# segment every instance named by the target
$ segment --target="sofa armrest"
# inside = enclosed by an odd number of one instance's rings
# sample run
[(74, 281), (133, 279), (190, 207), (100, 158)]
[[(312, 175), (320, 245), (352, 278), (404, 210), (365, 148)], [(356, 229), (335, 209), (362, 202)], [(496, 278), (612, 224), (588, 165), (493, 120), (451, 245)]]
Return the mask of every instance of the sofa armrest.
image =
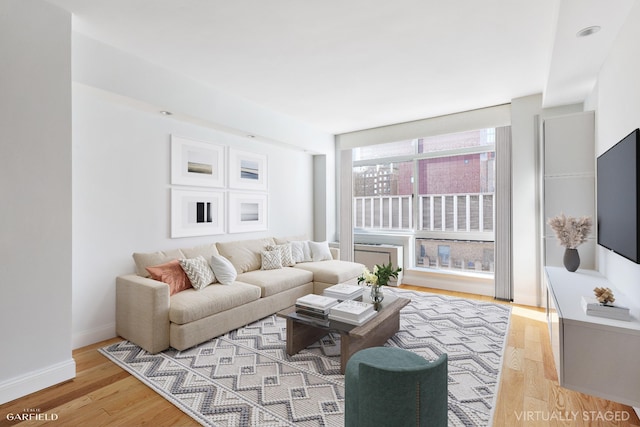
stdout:
[(338, 248), (330, 247), (329, 249), (334, 260), (339, 260), (340, 258), (340, 249)]
[(152, 354), (162, 351), (170, 346), (169, 335), (169, 313), (170, 301), (168, 284), (131, 274), (116, 277), (116, 334), (138, 345)]

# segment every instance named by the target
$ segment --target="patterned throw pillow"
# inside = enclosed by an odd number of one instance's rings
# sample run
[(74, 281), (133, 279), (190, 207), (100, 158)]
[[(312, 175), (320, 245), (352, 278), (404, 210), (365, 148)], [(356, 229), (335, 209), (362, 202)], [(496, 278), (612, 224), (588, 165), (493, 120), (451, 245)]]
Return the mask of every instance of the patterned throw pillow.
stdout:
[(282, 266), (287, 267), (294, 266), (296, 262), (293, 257), (292, 250), (292, 246), (289, 242), (285, 244), (275, 245), (271, 245), (267, 247), (267, 251), (271, 251), (275, 250), (280, 252)]
[(281, 255), (279, 250), (273, 250), (269, 251), (262, 251), (262, 265), (261, 270), (270, 270), (279, 269), (283, 268)]
[(176, 259), (164, 264), (148, 267), (145, 268), (149, 273), (152, 279), (168, 284), (170, 289), (170, 295), (174, 295), (174, 294), (191, 287), (190, 280), (180, 265), (179, 261)]
[(215, 276), (209, 265), (204, 257), (200, 255), (199, 257), (188, 259), (180, 259), (179, 261), (180, 265), (187, 275), (193, 287), (197, 290), (203, 289), (207, 286), (215, 281)]

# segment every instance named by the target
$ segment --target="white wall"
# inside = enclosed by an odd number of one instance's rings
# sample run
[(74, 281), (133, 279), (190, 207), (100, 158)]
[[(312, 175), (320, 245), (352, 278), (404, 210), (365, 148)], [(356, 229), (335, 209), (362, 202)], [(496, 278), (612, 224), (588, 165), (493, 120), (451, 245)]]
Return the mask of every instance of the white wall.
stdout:
[(324, 154), (334, 158), (334, 135), (319, 130), (305, 123), (284, 114), (269, 110), (254, 103), (219, 92), (197, 81), (169, 70), (167, 67), (150, 63), (100, 42), (74, 32), (73, 37), (73, 81), (102, 90), (115, 97), (119, 97), (134, 104), (156, 110), (168, 110), (174, 113), (174, 118), (200, 124), (243, 136), (250, 134), (260, 140), (308, 151), (313, 154)]
[(2, 204), (0, 211), (0, 283), (3, 289), (0, 301), (0, 339), (2, 346), (0, 369), (0, 404), (75, 376), (75, 364), (71, 356), (71, 282), (72, 278), (71, 217), (72, 202), (71, 185), (71, 82), (70, 49), (71, 17), (67, 12), (38, 0), (5, 0), (0, 3), (0, 127), (2, 134), (0, 148), (0, 197)]
[[(143, 111), (115, 102), (92, 89), (74, 84), (73, 98), (73, 348), (115, 336), (115, 275), (133, 272), (132, 253), (193, 246), (210, 242), (247, 239), (269, 236), (313, 235), (313, 156), (300, 150), (279, 147), (166, 117), (154, 112)], [(268, 174), (269, 194), (268, 231), (189, 238), (170, 239), (170, 138), (171, 134), (266, 154), (268, 158)]]
[[(265, 236), (305, 236), (318, 239), (333, 239), (335, 235), (335, 194), (324, 189), (334, 187), (334, 137), (289, 117), (216, 91), (193, 80), (73, 32), (73, 237), (73, 347), (80, 347), (115, 335), (115, 276), (133, 271), (132, 253), (191, 246), (208, 242), (247, 239)], [(264, 232), (177, 239), (170, 239), (170, 134), (268, 154), (269, 210), (269, 230)], [(171, 111), (174, 115), (167, 117), (159, 114), (160, 109)], [(324, 160), (314, 165), (314, 154)], [(313, 235), (317, 229), (322, 230), (323, 236)], [(317, 182), (321, 191), (315, 192)], [(315, 224), (316, 217), (322, 224)]]
[[(284, 115), (214, 91), (194, 81), (72, 32), (71, 15), (41, 0), (4, 0), (0, 5), (0, 94), (0, 127), (3, 131), (0, 160), (0, 195), (6, 204), (1, 211), (0, 246), (0, 278), (4, 287), (0, 305), (1, 339), (5, 346), (0, 367), (0, 404), (73, 377), (76, 372), (70, 349), (115, 336), (115, 275), (134, 271), (130, 253), (189, 246), (219, 240), (247, 239), (262, 236), (314, 235), (314, 172), (325, 188), (333, 188), (335, 180), (334, 136)], [(265, 232), (170, 240), (170, 135), (174, 134), (267, 154), (269, 158), (269, 230)], [(320, 207), (325, 239), (335, 236), (335, 193), (326, 190)], [(323, 171), (314, 168), (313, 155), (324, 156)], [(176, 115), (163, 118), (158, 110), (172, 110)]]
[[(596, 110), (596, 155), (600, 155), (633, 130), (640, 127), (640, 79), (638, 78), (640, 69), (640, 27), (640, 3), (636, 2), (612, 49), (599, 74), (597, 84), (587, 101), (587, 108)], [(640, 306), (640, 266), (608, 251), (598, 248), (598, 270), (613, 282), (614, 286), (624, 293), (635, 306)]]

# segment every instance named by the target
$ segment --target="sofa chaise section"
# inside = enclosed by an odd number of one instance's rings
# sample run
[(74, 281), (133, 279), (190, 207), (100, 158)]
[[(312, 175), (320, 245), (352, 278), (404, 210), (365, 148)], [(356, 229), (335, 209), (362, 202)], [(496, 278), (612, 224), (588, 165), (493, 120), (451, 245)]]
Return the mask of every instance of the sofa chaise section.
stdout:
[[(296, 264), (294, 268), (307, 271), (313, 274), (314, 286), (314, 293), (321, 295), (325, 289), (338, 283), (342, 283), (359, 276), (363, 271), (364, 265), (357, 263), (335, 259), (315, 262), (308, 262)], [(336, 249), (332, 249), (332, 253), (338, 253)]]

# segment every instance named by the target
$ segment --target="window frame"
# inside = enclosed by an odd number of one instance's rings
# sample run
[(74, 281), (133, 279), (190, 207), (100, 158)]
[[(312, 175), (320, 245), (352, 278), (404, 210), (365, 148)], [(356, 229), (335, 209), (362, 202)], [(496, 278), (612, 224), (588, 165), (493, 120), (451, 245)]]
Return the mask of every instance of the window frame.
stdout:
[[(416, 178), (418, 171), (418, 165), (420, 160), (424, 160), (449, 157), (487, 153), (496, 151), (496, 146), (495, 141), (490, 144), (431, 152), (408, 155), (393, 156), (362, 160), (354, 160), (352, 163), (352, 170), (357, 167), (369, 167), (384, 164), (407, 162), (413, 162), (413, 178), (411, 199), (412, 217), (412, 223), (410, 228), (406, 229), (364, 228), (354, 226), (353, 231), (359, 234), (369, 234), (373, 235), (382, 233), (386, 234), (390, 233), (395, 234), (411, 235), (417, 238), (423, 238), (449, 240), (460, 240), (460, 232), (442, 231), (427, 231), (418, 229), (419, 207), (417, 202), (419, 195), (419, 184)], [(490, 241), (495, 241), (495, 229), (491, 231), (465, 232), (465, 240)], [(494, 202), (494, 218), (495, 216), (495, 200)], [(495, 199), (495, 190), (493, 193)], [(354, 195), (351, 199), (355, 199)]]

